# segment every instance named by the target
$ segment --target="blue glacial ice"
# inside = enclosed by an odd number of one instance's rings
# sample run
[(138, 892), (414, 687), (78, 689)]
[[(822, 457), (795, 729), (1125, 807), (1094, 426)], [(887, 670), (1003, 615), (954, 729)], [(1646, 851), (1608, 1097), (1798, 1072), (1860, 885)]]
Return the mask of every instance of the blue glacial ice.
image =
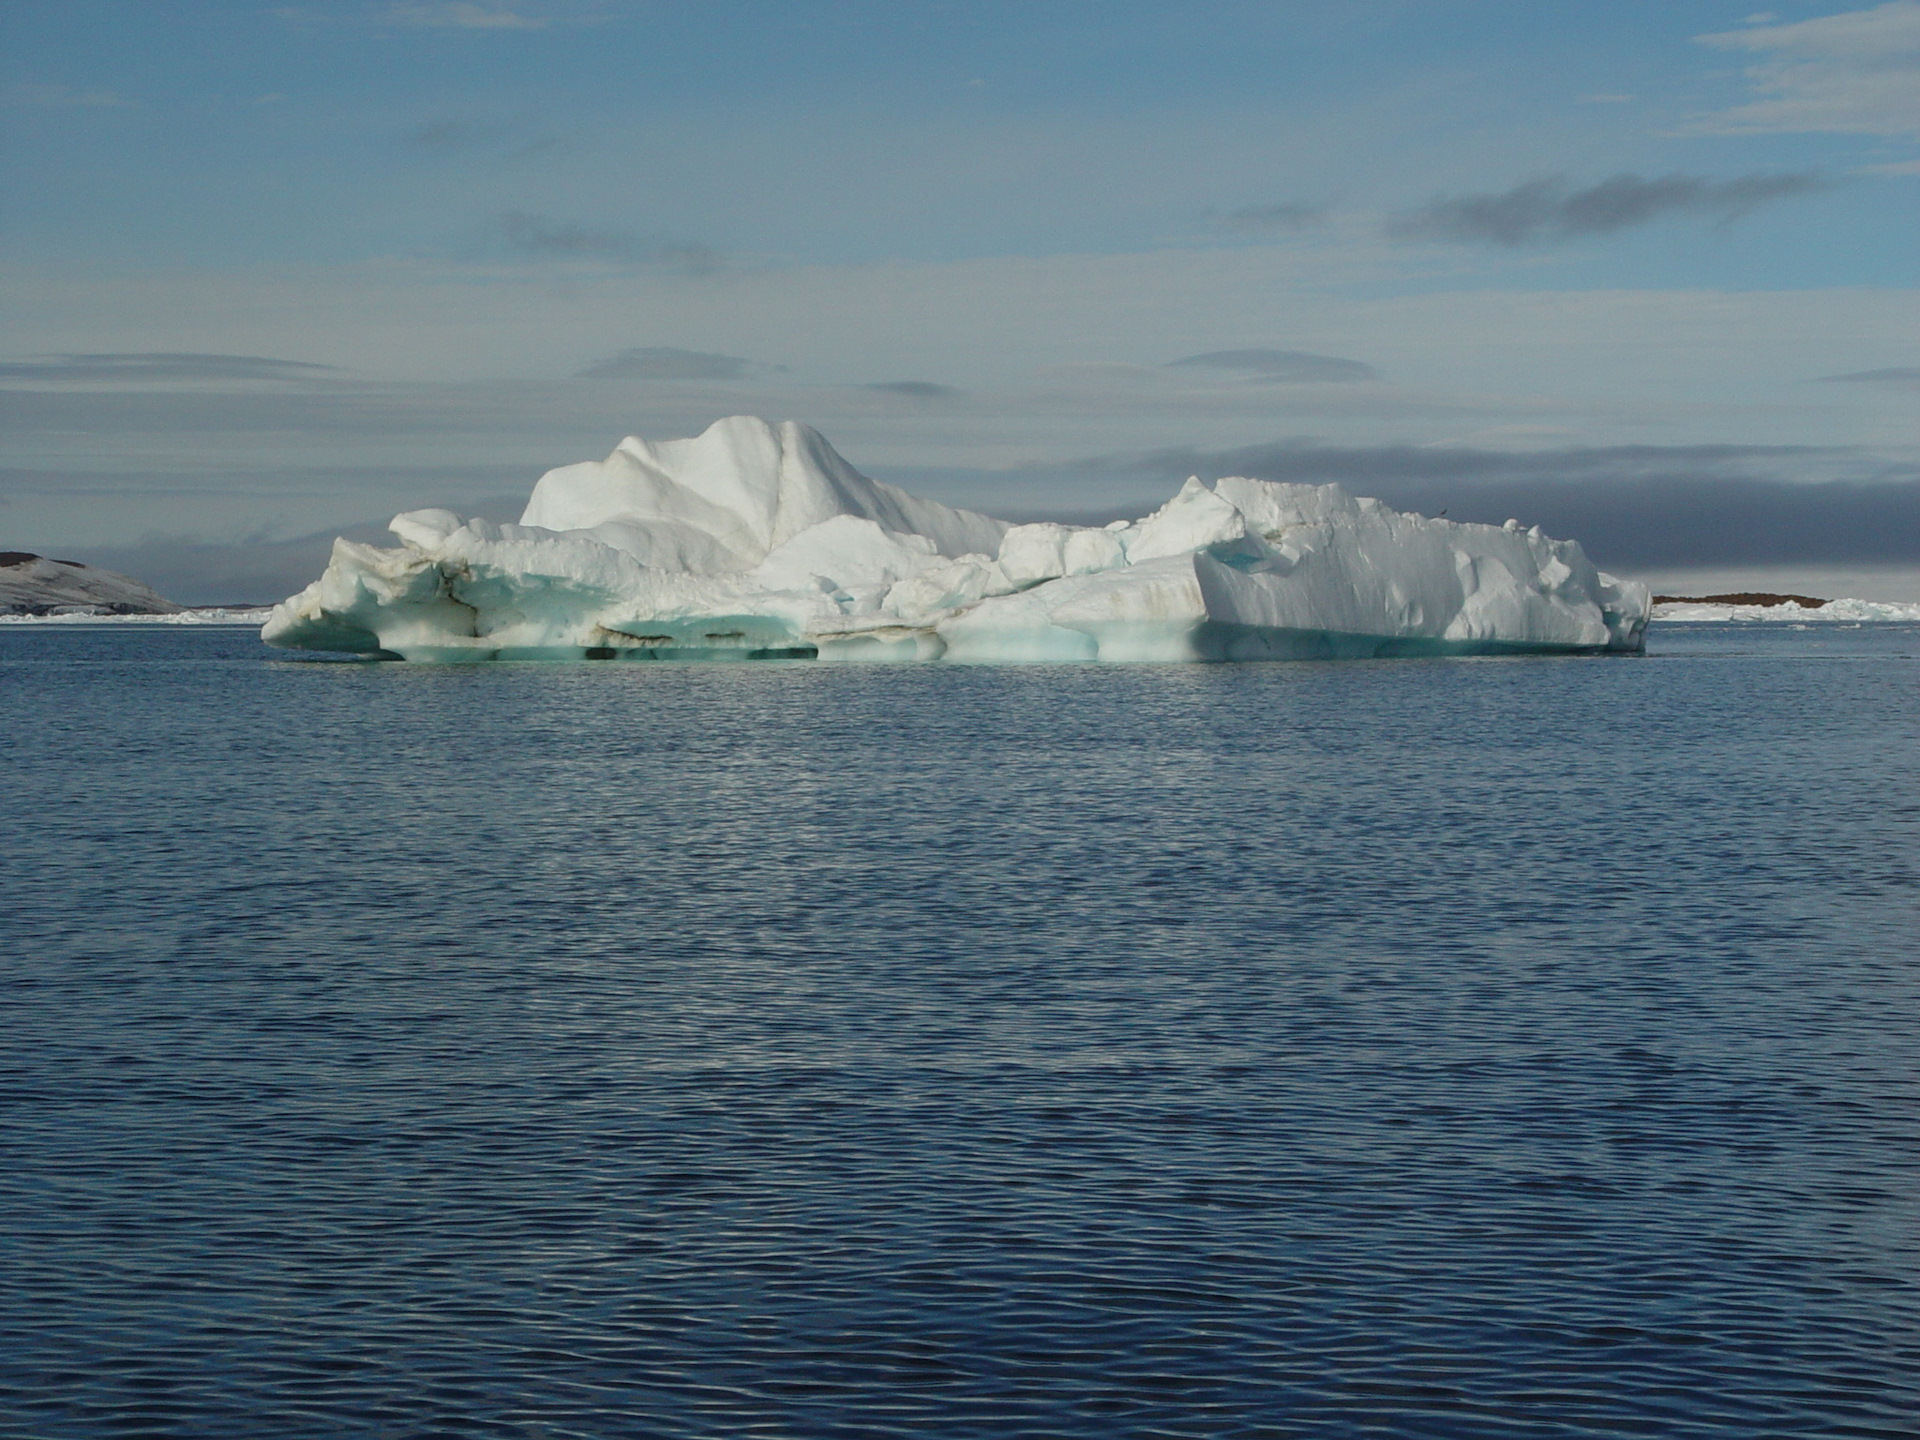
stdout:
[(323, 577), (276, 607), (262, 634), (273, 646), (384, 655), (412, 660), (813, 658), (838, 661), (1143, 662), (1640, 650), (1651, 608), (1646, 588), (1599, 573), (1576, 544), (1527, 529), (1421, 518), (1329, 486), (1193, 479), (1151, 516), (1101, 527), (1010, 523), (925, 500), (860, 474), (810, 427), (735, 416), (683, 441), (624, 440), (606, 460), (556, 468), (540, 478), (517, 526), (422, 509), (393, 519), (397, 549), (337, 541)]

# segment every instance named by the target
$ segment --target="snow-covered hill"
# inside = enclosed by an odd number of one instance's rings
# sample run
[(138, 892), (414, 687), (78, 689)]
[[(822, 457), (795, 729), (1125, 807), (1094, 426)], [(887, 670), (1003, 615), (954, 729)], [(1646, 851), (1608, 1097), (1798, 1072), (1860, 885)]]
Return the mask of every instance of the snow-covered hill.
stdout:
[(73, 562), (49, 559), (25, 552), (0, 552), (0, 615), (155, 615), (180, 613), (182, 608), (131, 577)]

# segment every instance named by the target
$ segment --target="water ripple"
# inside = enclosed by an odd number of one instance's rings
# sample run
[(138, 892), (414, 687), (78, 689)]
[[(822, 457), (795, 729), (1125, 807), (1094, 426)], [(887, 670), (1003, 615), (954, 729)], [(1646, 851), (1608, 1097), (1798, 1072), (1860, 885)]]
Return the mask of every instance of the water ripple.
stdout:
[(0, 703), (11, 745), (4, 845), (7, 1023), (0, 1031), (0, 1427), (25, 1437), (670, 1437), (1913, 1436), (1920, 1407), (1920, 1094), (1913, 1041), (1920, 900), (1920, 636), (1889, 627), (1837, 636), (1675, 636), (1646, 660), (876, 672), (811, 666), (428, 669), (273, 662), (235, 633), (0, 635)]

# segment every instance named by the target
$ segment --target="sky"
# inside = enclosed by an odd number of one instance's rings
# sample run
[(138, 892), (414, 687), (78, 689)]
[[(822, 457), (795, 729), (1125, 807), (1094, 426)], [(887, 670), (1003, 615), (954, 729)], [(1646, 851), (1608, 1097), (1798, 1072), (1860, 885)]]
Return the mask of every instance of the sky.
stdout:
[(1637, 0), (994, 3), (616, 0), (9, 1), (0, 25), (0, 545), (123, 568), (186, 602), (275, 598), (316, 574), (333, 532), (372, 537), (395, 511), (433, 504), (509, 520), (542, 470), (744, 413), (811, 422), (868, 474), (1014, 518), (1102, 519), (1150, 508), (1191, 472), (1330, 482), (1457, 518), (1539, 522), (1623, 573), (1749, 575), (1920, 587), (1920, 0), (1861, 7)]

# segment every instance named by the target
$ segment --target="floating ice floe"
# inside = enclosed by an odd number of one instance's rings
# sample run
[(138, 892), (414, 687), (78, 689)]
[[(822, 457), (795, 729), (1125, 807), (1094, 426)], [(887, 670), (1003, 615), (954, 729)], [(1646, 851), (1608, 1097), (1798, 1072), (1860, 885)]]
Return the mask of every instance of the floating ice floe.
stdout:
[(553, 469), (539, 480), (517, 526), (465, 519), (441, 509), (395, 517), (396, 549), (337, 540), (324, 576), (274, 609), (262, 636), (275, 646), (441, 661), (560, 658), (633, 659), (791, 658), (1003, 662), (1235, 660), (1640, 650), (1649, 613), (1649, 591), (1598, 572), (1577, 545), (1528, 529), (1423, 519), (1328, 486), (1192, 479), (1153, 515), (1104, 527), (1009, 523), (925, 500), (859, 474), (811, 427), (735, 416), (685, 441), (624, 440), (606, 460)]

